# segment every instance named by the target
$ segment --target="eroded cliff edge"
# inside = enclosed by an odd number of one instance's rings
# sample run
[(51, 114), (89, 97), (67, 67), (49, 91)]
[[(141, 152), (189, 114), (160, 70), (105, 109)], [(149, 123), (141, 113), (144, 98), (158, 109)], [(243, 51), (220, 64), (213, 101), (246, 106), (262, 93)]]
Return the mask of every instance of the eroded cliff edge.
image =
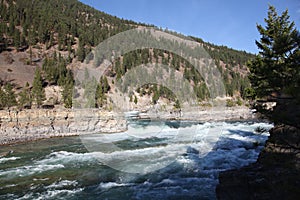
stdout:
[[(122, 132), (127, 130), (127, 120), (125, 119), (123, 114), (96, 109), (31, 109), (22, 111), (14, 110), (0, 110), (0, 145), (10, 144), (54, 137), (74, 136), (92, 133), (109, 133)], [(255, 115), (246, 107), (241, 107), (237, 108), (223, 108), (221, 109), (213, 108), (205, 110), (180, 114), (178, 113), (160, 112), (153, 115), (150, 113), (145, 114), (146, 119), (165, 120), (171, 119), (182, 120), (195, 120), (203, 122), (210, 121), (237, 120), (255, 120)]]
[(110, 112), (102, 111), (98, 109), (56, 109), (33, 109), (31, 110), (15, 111), (9, 110), (4, 110), (0, 111), (0, 145), (9, 144), (53, 137), (73, 136), (77, 135), (101, 132), (107, 132), (105, 133), (125, 131), (127, 127), (126, 120), (119, 117), (114, 113)]

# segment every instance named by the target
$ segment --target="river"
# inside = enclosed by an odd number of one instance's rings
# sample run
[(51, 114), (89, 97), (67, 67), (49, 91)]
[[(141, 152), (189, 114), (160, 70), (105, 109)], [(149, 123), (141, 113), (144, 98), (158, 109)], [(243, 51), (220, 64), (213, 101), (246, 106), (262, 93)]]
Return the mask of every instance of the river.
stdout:
[[(210, 122), (205, 123), (169, 121), (132, 121), (127, 132), (110, 134), (96, 134), (78, 137), (55, 138), (27, 143), (0, 147), (0, 195), (0, 199), (10, 200), (21, 199), (92, 199), (173, 199), (216, 199), (215, 190), (218, 181), (218, 175), (220, 171), (239, 168), (249, 164), (255, 162), (268, 136), (267, 130), (271, 128), (272, 124), (253, 122)], [(256, 132), (257, 127), (264, 128), (265, 132)], [(9, 152), (7, 156), (3, 154)]]

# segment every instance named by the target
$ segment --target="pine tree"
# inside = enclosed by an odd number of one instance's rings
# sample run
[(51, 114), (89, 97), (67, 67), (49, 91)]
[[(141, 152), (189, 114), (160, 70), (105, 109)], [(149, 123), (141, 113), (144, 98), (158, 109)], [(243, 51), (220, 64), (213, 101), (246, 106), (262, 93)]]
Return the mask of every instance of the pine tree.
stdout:
[(134, 103), (137, 104), (138, 102), (138, 100), (136, 96), (134, 96)]
[(85, 79), (83, 84), (84, 92), (83, 96), (86, 100), (85, 105), (82, 105), (86, 108), (95, 108), (96, 105), (97, 107), (97, 89), (99, 84), (97, 82), (95, 78), (96, 77), (93, 77), (86, 80)]
[(107, 98), (106, 99), (106, 94), (110, 89), (110, 84), (109, 86), (108, 81), (106, 77), (107, 76), (102, 76), (100, 79), (100, 81), (98, 85), (97, 84), (96, 94), (96, 98), (97, 106), (99, 107), (103, 107), (106, 102)]
[(105, 75), (103, 78), (103, 75), (100, 79), (100, 84), (102, 87), (103, 93), (107, 93), (110, 89), (110, 84), (109, 86), (107, 78)]
[(7, 30), (9, 30), (8, 34), (11, 36), (14, 34), (15, 30), (15, 21), (13, 16), (10, 16), (9, 23), (9, 29)]
[(30, 107), (31, 107), (32, 103), (32, 101), (31, 92), (29, 87), (29, 83), (27, 82), (21, 93), (19, 95), (19, 108)]
[(82, 62), (84, 61), (86, 54), (85, 55), (85, 50), (84, 43), (82, 38), (79, 39), (79, 44), (77, 52), (77, 56), (79, 61)]
[(106, 96), (103, 90), (103, 88), (101, 84), (99, 84), (97, 85), (96, 94), (96, 101), (97, 107), (103, 107), (106, 101)]
[(281, 16), (278, 16), (274, 7), (270, 5), (267, 19), (265, 19), (266, 27), (259, 25), (257, 27), (261, 37), (260, 41), (256, 41), (256, 44), (260, 50), (258, 56), (252, 61), (248, 65), (252, 74), (251, 73), (250, 79), (253, 87), (259, 97), (267, 96), (273, 92), (284, 93), (288, 93), (292, 94), (291, 90), (298, 91), (294, 89), (299, 87), (299, 73), (300, 69), (299, 60), (299, 48), (300, 44), (299, 39), (299, 32), (296, 30), (294, 22), (290, 22), (289, 19), (288, 10), (284, 11)]
[(0, 110), (4, 108), (6, 104), (5, 101), (5, 92), (3, 91), (1, 85), (0, 87)]
[(9, 83), (7, 83), (4, 88), (5, 92), (5, 106), (9, 107), (16, 106), (17, 104), (16, 98), (15, 94), (13, 90), (13, 86)]
[(14, 38), (13, 36), (14, 45), (17, 49), (18, 48), (21, 46), (21, 35), (19, 31), (20, 30), (15, 30), (14, 35), (13, 34)]
[(179, 100), (178, 99), (175, 101), (174, 108), (176, 109), (180, 109), (181, 108)]
[(153, 87), (153, 94), (154, 92), (152, 99), (153, 104), (156, 104), (159, 99), (160, 95), (158, 90), (157, 87), (156, 83)]
[(71, 108), (72, 106), (73, 93), (74, 83), (72, 72), (69, 70), (65, 78), (64, 84), (63, 85), (63, 89), (62, 93), (64, 105), (67, 108)]
[(39, 68), (36, 68), (35, 72), (35, 76), (34, 76), (32, 92), (33, 99), (35, 102), (38, 108), (42, 105), (42, 102), (46, 99), (45, 96), (45, 91), (43, 87), (43, 82), (40, 70)]

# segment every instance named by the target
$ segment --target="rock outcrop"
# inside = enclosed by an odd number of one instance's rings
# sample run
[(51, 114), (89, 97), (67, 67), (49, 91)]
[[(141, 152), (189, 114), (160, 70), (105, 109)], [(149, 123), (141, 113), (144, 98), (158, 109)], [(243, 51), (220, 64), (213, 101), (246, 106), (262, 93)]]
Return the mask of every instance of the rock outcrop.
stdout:
[(220, 173), (219, 178), (219, 184), (216, 190), (217, 194), (217, 198), (222, 200), (245, 199), (298, 199), (300, 195), (300, 129), (296, 127), (288, 125), (279, 125), (270, 130), (270, 136), (256, 163), (246, 167), (236, 170), (232, 170)]
[[(92, 133), (98, 133), (102, 132), (107, 133), (119, 132), (127, 130), (127, 122), (123, 115), (97, 109), (59, 109), (32, 109), (19, 111), (17, 110), (4, 110), (0, 111), (0, 145), (2, 145), (48, 138), (53, 137), (73, 136)], [(144, 117), (152, 119), (161, 119), (166, 120), (170, 119), (185, 120), (196, 120), (204, 122), (211, 121), (238, 120), (254, 120), (255, 116), (249, 108), (245, 107), (225, 108), (227, 107), (217, 107), (208, 109), (185, 112), (155, 112), (153, 113), (149, 112), (144, 115)]]
[(0, 145), (34, 140), (53, 137), (73, 136), (77, 135), (102, 132), (116, 132), (125, 131), (127, 127), (126, 121), (123, 117), (118, 117), (115, 113), (103, 111), (96, 109), (77, 109), (79, 110), (67, 109), (33, 109), (29, 110), (20, 111), (14, 110), (4, 110), (0, 111)]

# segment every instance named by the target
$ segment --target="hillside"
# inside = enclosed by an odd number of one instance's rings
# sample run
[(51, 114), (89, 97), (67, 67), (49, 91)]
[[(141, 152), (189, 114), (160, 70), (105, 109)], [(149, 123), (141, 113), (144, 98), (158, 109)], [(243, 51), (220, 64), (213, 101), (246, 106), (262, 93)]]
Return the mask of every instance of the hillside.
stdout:
[[(152, 27), (158, 30), (156, 27), (114, 17), (85, 5), (75, 0), (40, 0), (36, 1), (24, 0), (0, 0), (0, 78), (1, 82), (0, 99), (0, 108), (8, 107), (17, 105), (21, 108), (28, 105), (36, 104), (36, 95), (32, 93), (37, 86), (33, 85), (36, 68), (41, 68), (41, 84), (46, 94), (40, 99), (46, 104), (54, 104), (72, 107), (72, 97), (74, 82), (74, 70), (85, 66), (84, 60), (91, 56), (97, 45), (112, 36), (127, 30), (142, 27)], [(183, 75), (195, 92), (199, 102), (207, 102), (210, 96), (203, 78), (193, 67), (189, 61), (171, 52), (153, 48), (147, 48), (129, 52), (114, 59), (104, 77), (97, 81), (97, 91), (94, 106), (109, 109), (111, 100), (117, 95), (118, 82), (131, 69), (142, 64), (153, 63), (167, 65), (177, 73)], [(228, 104), (233, 106), (237, 100), (240, 105), (242, 99), (247, 96), (246, 92), (250, 85), (246, 63), (253, 55), (222, 46), (218, 46), (205, 42), (198, 38), (190, 37), (208, 52), (212, 61), (216, 65), (222, 76), (227, 96), (236, 99)], [(124, 99), (133, 105), (140, 107), (149, 104), (155, 105), (159, 102), (170, 103), (175, 107), (181, 107), (170, 89), (154, 84), (149, 84), (139, 88), (132, 88), (121, 91), (124, 95)], [(16, 98), (16, 102), (8, 106), (7, 101), (10, 92), (10, 98)], [(22, 92), (32, 94), (25, 98)], [(183, 37), (179, 33), (171, 34)], [(8, 85), (12, 85), (14, 89), (10, 89)], [(165, 30), (159, 30), (168, 33), (171, 33)], [(25, 87), (27, 81), (30, 85)], [(44, 93), (41, 88), (40, 92)]]

